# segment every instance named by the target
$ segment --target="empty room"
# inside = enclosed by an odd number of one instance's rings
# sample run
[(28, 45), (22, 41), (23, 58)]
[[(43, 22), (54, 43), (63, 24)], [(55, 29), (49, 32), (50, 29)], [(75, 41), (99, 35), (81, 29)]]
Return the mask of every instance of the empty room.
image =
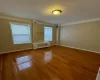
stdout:
[(100, 80), (100, 0), (0, 0), (0, 80)]

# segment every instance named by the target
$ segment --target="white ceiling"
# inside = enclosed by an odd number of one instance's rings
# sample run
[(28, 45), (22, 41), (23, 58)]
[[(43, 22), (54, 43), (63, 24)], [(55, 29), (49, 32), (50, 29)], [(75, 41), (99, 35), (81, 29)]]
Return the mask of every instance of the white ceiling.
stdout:
[[(83, 20), (87, 20), (92, 19), (100, 18), (100, 0), (0, 0), (0, 13), (1, 13), (12, 16), (24, 18), (31, 19), (39, 20), (50, 23), (57, 24), (64, 24), (71, 23)], [(56, 16), (52, 15), (52, 10), (56, 10), (54, 9), (61, 9), (63, 11), (62, 15), (58, 16)]]

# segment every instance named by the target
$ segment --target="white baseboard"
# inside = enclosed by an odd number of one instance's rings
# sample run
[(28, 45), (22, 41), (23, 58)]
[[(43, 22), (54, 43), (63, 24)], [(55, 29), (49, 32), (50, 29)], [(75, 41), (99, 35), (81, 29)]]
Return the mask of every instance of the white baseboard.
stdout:
[[(26, 48), (28, 49), (23, 49), (11, 51), (4, 52), (0, 52), (0, 54), (2, 54), (14, 52), (27, 50), (34, 49), (32, 48)], [(54, 45), (57, 45), (55, 44), (51, 45), (50, 46), (50, 47)]]
[(84, 49), (74, 47), (62, 45), (59, 45), (59, 46), (72, 48), (75, 49), (86, 51), (96, 53), (100, 54), (100, 52), (96, 51), (95, 51)]
[[(92, 52), (100, 54), (100, 52), (90, 50), (78, 48), (69, 46), (61, 45), (57, 44), (53, 44), (55, 45), (64, 46), (62, 47), (67, 47), (75, 49), (84, 50), (85, 51)], [(16, 50), (12, 51), (2, 52), (0, 54), (10, 53), (13, 52), (20, 51), (34, 49), (32, 48), (28, 48), (26, 49)], [(53, 45), (52, 44), (52, 46), (53, 46)]]
[(3, 52), (0, 53), (1, 54), (9, 53), (14, 52), (27, 50), (34, 49), (32, 48), (26, 48), (28, 49), (23, 49), (11, 51)]
[[(4, 52), (0, 52), (0, 54), (2, 54), (14, 52), (27, 50), (34, 49), (32, 48), (26, 48), (28, 49), (23, 49), (11, 51)], [(57, 44), (52, 44), (54, 45), (50, 45), (50, 47), (55, 45)]]

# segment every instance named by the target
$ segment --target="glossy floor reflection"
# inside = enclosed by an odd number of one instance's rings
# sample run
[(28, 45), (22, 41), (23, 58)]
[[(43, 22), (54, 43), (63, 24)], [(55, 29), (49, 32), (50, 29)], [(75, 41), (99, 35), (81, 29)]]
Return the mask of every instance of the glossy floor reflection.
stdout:
[(51, 61), (52, 59), (52, 51), (46, 51), (48, 52), (44, 52), (44, 61), (47, 63)]
[(31, 67), (32, 63), (31, 60), (31, 56), (22, 56), (24, 57), (20, 57), (16, 58), (17, 65), (19, 70), (23, 70), (28, 68)]
[(97, 75), (98, 69), (100, 66), (100, 54), (93, 53), (84, 51), (77, 50), (69, 48), (62, 47), (58, 46), (53, 46), (49, 48), (47, 48), (36, 50), (29, 50), (18, 52), (11, 53), (2, 55), (0, 55), (0, 80), (95, 80)]

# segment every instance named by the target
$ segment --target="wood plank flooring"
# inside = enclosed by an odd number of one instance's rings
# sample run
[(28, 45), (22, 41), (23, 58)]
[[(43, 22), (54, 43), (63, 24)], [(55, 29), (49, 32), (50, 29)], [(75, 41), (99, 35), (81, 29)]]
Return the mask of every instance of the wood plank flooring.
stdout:
[(96, 78), (97, 73), (100, 66), (100, 54), (98, 54), (90, 52), (84, 51), (68, 48), (63, 47), (59, 46), (52, 46), (54, 47), (47, 48), (36, 50), (30, 50), (17, 52), (5, 54), (4, 55), (0, 55), (0, 80), (95, 80)]

